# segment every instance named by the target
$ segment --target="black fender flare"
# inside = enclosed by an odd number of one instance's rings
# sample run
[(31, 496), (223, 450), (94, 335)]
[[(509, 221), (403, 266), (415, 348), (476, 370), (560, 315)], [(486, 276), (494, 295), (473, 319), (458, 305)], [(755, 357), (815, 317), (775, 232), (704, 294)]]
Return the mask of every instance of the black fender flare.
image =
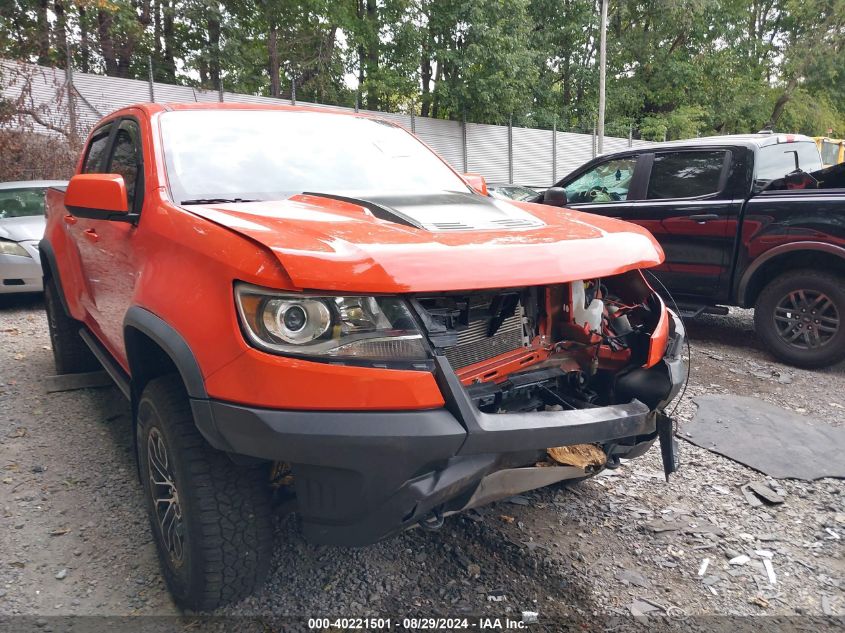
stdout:
[(770, 249), (754, 260), (744, 272), (737, 287), (737, 294), (738, 304), (746, 305), (748, 288), (754, 276), (766, 263), (779, 256), (800, 251), (827, 253), (842, 258), (845, 262), (845, 248), (824, 242), (806, 241), (799, 241), (788, 244), (783, 244)]
[[(153, 340), (171, 360), (179, 373), (188, 395), (195, 424), (202, 435), (213, 447), (222, 450), (227, 450), (229, 446), (216, 427), (202, 372), (198, 363), (189, 345), (178, 331), (154, 313), (139, 306), (131, 306), (123, 319), (124, 341), (131, 374), (133, 373), (133, 358), (139, 359), (140, 351), (132, 337), (127, 335), (129, 329), (133, 329)], [(141, 395), (139, 385), (130, 378), (133, 431), (133, 443), (137, 452), (135, 427), (137, 420), (138, 403)]]
[(132, 328), (144, 334), (154, 341), (170, 358), (178, 370), (190, 399), (207, 399), (208, 395), (205, 388), (204, 379), (198, 363), (188, 344), (180, 334), (168, 323), (150, 311), (139, 306), (133, 306), (128, 309), (123, 321), (124, 335), (127, 358), (130, 365), (130, 375), (132, 372), (132, 363), (133, 355), (136, 359), (140, 350), (136, 349), (131, 337), (126, 335), (127, 329)]
[(67, 316), (72, 316), (68, 306), (62, 284), (54, 250), (51, 245), (46, 239), (41, 239), (38, 248), (41, 259), (42, 275), (45, 282), (49, 278), (53, 280), (59, 296), (59, 299), (63, 309)]

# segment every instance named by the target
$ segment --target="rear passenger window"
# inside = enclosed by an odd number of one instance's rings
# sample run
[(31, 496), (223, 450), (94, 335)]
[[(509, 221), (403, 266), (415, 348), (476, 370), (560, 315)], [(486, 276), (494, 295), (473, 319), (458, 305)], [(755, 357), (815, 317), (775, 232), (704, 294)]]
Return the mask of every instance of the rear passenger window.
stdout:
[(762, 147), (757, 154), (756, 163), (757, 170), (756, 179), (758, 185), (763, 185), (773, 180), (779, 179), (798, 168), (810, 174), (822, 168), (821, 159), (817, 146), (814, 142), (804, 141), (806, 142), (779, 143)]
[(655, 154), (647, 192), (647, 199), (691, 198), (709, 195), (718, 192), (726, 154), (724, 151), (689, 151), (685, 152), (671, 152)]
[(131, 120), (124, 120), (120, 124), (115, 137), (114, 147), (109, 169), (109, 173), (119, 174), (123, 177), (127, 191), (128, 207), (130, 211), (135, 210), (135, 196), (141, 161), (138, 124)]
[(103, 173), (103, 163), (104, 153), (107, 147), (108, 141), (112, 126), (111, 124), (107, 124), (96, 131), (92, 137), (88, 147), (83, 167), (83, 173)]

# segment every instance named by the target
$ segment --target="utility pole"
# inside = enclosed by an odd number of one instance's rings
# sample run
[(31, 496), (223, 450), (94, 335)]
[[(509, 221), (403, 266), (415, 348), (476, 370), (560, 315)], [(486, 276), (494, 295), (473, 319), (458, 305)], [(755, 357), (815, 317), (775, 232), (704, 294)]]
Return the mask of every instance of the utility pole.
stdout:
[(154, 77), (153, 70), (152, 57), (148, 55), (148, 74), (150, 102), (155, 102), (154, 83)]
[(605, 95), (606, 73), (606, 40), (608, 0), (601, 0), (601, 6), (600, 29), (599, 90), (599, 102), (597, 138), (597, 152), (599, 155), (603, 153), (603, 144), (605, 121)]

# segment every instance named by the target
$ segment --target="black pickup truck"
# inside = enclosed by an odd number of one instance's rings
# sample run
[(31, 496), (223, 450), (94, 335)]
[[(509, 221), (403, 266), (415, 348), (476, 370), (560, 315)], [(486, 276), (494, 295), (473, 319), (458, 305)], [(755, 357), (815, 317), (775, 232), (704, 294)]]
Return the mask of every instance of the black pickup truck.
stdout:
[(600, 156), (581, 166), (544, 193), (538, 201), (628, 220), (648, 228), (662, 245), (667, 259), (656, 271), (686, 315), (727, 314), (727, 306), (755, 307), (755, 329), (766, 347), (781, 360), (802, 367), (824, 367), (845, 359), (845, 183), (842, 165), (824, 170), (815, 142), (806, 136), (762, 133), (713, 137), (657, 144)]

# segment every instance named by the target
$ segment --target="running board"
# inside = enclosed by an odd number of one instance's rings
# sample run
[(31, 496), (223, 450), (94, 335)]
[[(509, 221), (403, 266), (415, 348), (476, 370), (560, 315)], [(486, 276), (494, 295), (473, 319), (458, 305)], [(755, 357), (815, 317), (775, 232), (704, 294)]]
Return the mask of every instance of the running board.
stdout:
[(696, 305), (679, 303), (678, 306), (681, 312), (680, 316), (684, 318), (694, 319), (704, 314), (718, 315), (723, 316), (729, 314), (729, 309), (723, 306)]
[(120, 390), (127, 399), (131, 401), (131, 390), (129, 377), (124, 370), (120, 367), (109, 353), (100, 342), (95, 339), (86, 328), (81, 328), (79, 332), (80, 336)]

